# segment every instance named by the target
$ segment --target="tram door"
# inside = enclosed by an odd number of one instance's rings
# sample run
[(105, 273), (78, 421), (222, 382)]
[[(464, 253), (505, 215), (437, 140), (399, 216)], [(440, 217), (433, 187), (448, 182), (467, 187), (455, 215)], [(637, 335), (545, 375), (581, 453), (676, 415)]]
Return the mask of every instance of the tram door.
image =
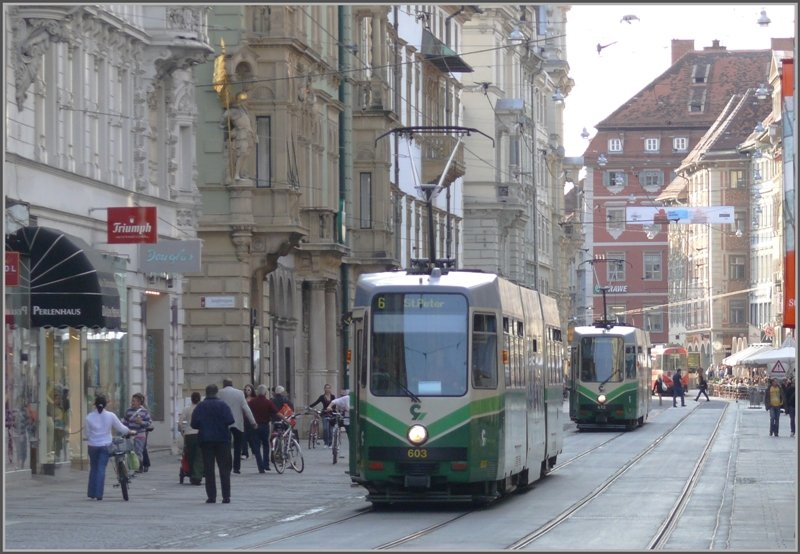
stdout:
[(350, 432), (348, 438), (349, 449), (350, 471), (351, 476), (358, 476), (361, 463), (362, 449), (360, 448), (362, 423), (360, 411), (361, 400), (366, 398), (366, 388), (368, 381), (368, 344), (367, 340), (369, 327), (367, 314), (364, 309), (355, 309), (352, 314), (353, 348), (350, 354), (348, 362), (350, 366), (351, 384), (352, 388), (351, 395)]

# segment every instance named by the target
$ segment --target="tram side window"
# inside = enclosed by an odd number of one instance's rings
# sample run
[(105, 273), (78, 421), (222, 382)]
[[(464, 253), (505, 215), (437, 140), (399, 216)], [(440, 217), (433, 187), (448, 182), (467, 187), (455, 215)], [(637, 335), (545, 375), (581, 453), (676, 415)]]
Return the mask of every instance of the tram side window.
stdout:
[(497, 337), (496, 316), (492, 314), (480, 314), (476, 313), (473, 317), (472, 356), (472, 374), (473, 386), (477, 388), (497, 388)]
[(631, 379), (636, 378), (636, 346), (626, 346), (625, 351), (625, 358), (626, 378)]

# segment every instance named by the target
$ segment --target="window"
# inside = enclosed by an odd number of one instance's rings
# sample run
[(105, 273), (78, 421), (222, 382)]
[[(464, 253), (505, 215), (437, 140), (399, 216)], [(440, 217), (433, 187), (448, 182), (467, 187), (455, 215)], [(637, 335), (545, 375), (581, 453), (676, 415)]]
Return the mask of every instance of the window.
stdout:
[(661, 308), (655, 306), (657, 305), (644, 305), (644, 322), (645, 330), (652, 332), (663, 332), (663, 313)]
[(608, 152), (622, 152), (623, 148), (622, 140), (617, 138), (608, 140)]
[(608, 305), (607, 310), (607, 314), (609, 319), (617, 322), (624, 323), (625, 319), (626, 305), (624, 304), (612, 304), (614, 303)]
[(673, 140), (673, 150), (676, 152), (684, 152), (688, 150), (688, 138), (684, 137), (674, 137)]
[(645, 138), (644, 148), (646, 152), (658, 152), (659, 150), (660, 140), (657, 138)]
[(607, 207), (607, 222), (606, 227), (609, 232), (615, 231), (620, 232), (624, 231), (625, 227), (625, 207)]
[(510, 136), (509, 139), (509, 163), (511, 167), (510, 171), (512, 175), (520, 171), (520, 144), (518, 136)]
[(472, 375), (473, 386), (481, 388), (497, 388), (497, 339), (496, 316), (492, 314), (485, 314), (475, 313), (473, 317)]
[(642, 186), (649, 191), (654, 191), (660, 189), (664, 183), (663, 171), (653, 170), (645, 170), (640, 173), (639, 178)]
[(606, 171), (603, 176), (604, 181), (604, 185), (609, 188), (624, 188), (627, 184), (627, 176), (625, 172), (619, 171)]
[(729, 303), (729, 323), (734, 324), (741, 323), (745, 323), (745, 300), (731, 300)]
[(256, 145), (256, 186), (266, 188), (271, 187), (271, 118), (267, 116), (256, 117), (256, 132), (258, 137), (258, 141)]
[(745, 276), (746, 260), (744, 255), (729, 255), (729, 278), (732, 280), (744, 280)]
[(626, 276), (625, 269), (626, 265), (625, 254), (624, 252), (616, 252), (608, 251), (606, 260), (607, 274), (607, 278), (609, 282), (626, 281)]
[(706, 84), (708, 79), (708, 75), (710, 68), (710, 64), (704, 63), (694, 65), (693, 69), (692, 78), (692, 84)]
[(662, 256), (660, 252), (648, 252), (650, 253), (644, 253), (643, 265), (644, 263), (644, 279), (649, 280), (662, 281)]
[(372, 174), (368, 172), (364, 172), (360, 174), (359, 186), (360, 228), (362, 229), (372, 229)]
[(744, 170), (729, 170), (730, 188), (734, 188), (739, 189), (746, 188), (747, 184)]

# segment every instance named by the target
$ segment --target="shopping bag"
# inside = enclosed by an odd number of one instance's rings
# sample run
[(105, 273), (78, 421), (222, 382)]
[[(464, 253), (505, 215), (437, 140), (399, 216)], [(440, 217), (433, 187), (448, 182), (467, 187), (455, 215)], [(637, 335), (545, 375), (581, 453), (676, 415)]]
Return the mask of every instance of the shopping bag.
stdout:
[(128, 466), (131, 471), (138, 471), (140, 467), (140, 462), (138, 457), (135, 451), (128, 451)]

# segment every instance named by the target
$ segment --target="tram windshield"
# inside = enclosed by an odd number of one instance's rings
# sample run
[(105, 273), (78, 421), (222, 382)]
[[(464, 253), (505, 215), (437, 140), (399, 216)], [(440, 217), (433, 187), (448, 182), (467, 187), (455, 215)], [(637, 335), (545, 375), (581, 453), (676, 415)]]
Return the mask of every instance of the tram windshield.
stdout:
[(459, 294), (382, 293), (373, 298), (372, 361), (370, 386), (372, 394), (379, 396), (408, 396), (413, 399), (418, 396), (461, 396), (467, 392), (467, 335), (468, 318), (466, 297)]
[(581, 380), (588, 382), (609, 382), (622, 381), (624, 376), (625, 349), (623, 339), (619, 337), (583, 337), (580, 342), (580, 360)]

